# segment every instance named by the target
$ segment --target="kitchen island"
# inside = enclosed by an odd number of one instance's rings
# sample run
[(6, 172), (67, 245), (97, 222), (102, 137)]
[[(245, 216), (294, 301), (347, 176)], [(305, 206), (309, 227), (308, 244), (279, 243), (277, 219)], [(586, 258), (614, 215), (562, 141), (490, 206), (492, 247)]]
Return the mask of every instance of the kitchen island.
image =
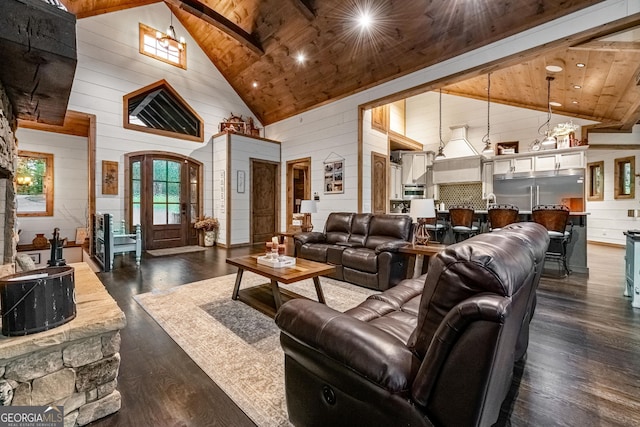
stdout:
[[(571, 212), (569, 216), (569, 221), (572, 231), (572, 237), (567, 249), (567, 260), (570, 270), (575, 273), (589, 274), (587, 262), (587, 222), (588, 212)], [(475, 224), (479, 225), (480, 232), (489, 232), (488, 215), (488, 210), (475, 210)], [(437, 213), (439, 220), (448, 223), (449, 219), (449, 214), (448, 210), (438, 210)], [(545, 268), (551, 271), (555, 268), (562, 271), (562, 266), (555, 261), (546, 261)], [(531, 211), (519, 211), (519, 219), (524, 222), (531, 221)], [(449, 229), (443, 243), (449, 244), (454, 242), (453, 230)]]

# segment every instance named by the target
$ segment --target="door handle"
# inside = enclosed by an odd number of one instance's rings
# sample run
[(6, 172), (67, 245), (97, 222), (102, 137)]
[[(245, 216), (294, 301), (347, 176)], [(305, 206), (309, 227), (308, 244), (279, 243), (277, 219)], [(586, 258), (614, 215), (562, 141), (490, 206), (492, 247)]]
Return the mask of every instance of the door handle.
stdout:
[(187, 210), (187, 204), (183, 202), (181, 205), (181, 214), (184, 215), (186, 214)]

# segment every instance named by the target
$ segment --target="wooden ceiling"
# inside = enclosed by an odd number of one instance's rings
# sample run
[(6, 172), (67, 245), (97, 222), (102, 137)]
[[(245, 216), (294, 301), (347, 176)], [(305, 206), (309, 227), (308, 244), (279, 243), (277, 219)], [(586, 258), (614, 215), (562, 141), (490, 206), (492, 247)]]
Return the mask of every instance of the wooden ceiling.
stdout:
[[(495, 0), (489, 1), (321, 0), (165, 0), (174, 14), (263, 124), (270, 124), (333, 100), (344, 97), (595, 4), (603, 0)], [(491, 98), (497, 102), (546, 110), (547, 86), (545, 65), (557, 58), (564, 60), (565, 68), (552, 83), (551, 98), (562, 103), (563, 107), (554, 107), (554, 111), (597, 121), (620, 129), (627, 128), (639, 119), (640, 96), (635, 82), (639, 72), (640, 52), (637, 42), (606, 42), (595, 39), (588, 44), (586, 36), (573, 46), (557, 44), (554, 51), (548, 46), (510, 63), (494, 64), (489, 68), (449, 79), (444, 91), (486, 100), (486, 71), (492, 71)], [(157, 2), (160, 0), (60, 0), (78, 19)], [(367, 33), (361, 32), (355, 23), (359, 3), (370, 5), (376, 14), (374, 29)], [(308, 59), (304, 64), (297, 64), (296, 57), (302, 51)], [(575, 62), (587, 63), (587, 68), (576, 69)], [(581, 90), (571, 89), (575, 83), (583, 86)]]

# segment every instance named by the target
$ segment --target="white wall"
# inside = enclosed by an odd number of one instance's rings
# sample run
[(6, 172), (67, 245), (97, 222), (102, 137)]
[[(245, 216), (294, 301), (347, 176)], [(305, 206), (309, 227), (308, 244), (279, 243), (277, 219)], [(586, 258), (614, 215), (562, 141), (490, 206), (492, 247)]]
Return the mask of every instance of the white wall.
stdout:
[[(169, 18), (169, 9), (163, 2), (82, 19), (77, 21), (78, 63), (68, 108), (96, 115), (96, 154), (97, 160), (96, 181), (97, 185), (96, 211), (106, 213), (111, 213), (116, 221), (123, 217), (124, 205), (124, 155), (129, 152), (151, 150), (172, 152), (192, 157), (204, 163), (204, 213), (211, 215), (214, 211), (212, 192), (212, 147), (208, 142), (217, 131), (219, 123), (232, 113), (246, 117), (253, 116), (241, 99), (175, 18), (173, 22), (177, 35), (186, 37), (187, 46), (187, 70), (164, 63), (139, 53), (139, 22), (161, 30), (166, 29)], [(155, 82), (164, 78), (204, 120), (204, 143), (192, 142), (130, 130), (123, 128), (123, 95)], [(119, 161), (119, 195), (109, 196), (101, 194), (101, 160)]]
[(32, 151), (53, 154), (54, 188), (54, 215), (50, 217), (18, 217), (19, 227), (22, 231), (20, 237), (20, 244), (30, 244), (37, 233), (44, 233), (47, 238), (52, 238), (53, 228), (58, 227), (62, 238), (67, 237), (71, 242), (75, 241), (77, 227), (87, 228), (88, 204), (88, 177), (87, 138), (21, 128), (15, 132), (20, 150)]
[[(231, 245), (250, 243), (251, 239), (250, 231), (251, 211), (251, 159), (255, 159), (276, 162), (280, 162), (280, 144), (266, 141), (258, 140), (239, 135), (230, 135), (230, 142), (231, 168), (228, 181), (231, 189), (231, 206), (232, 214), (230, 223), (231, 231)], [(245, 176), (245, 188), (243, 193), (238, 193), (238, 171), (243, 171)]]
[[(622, 233), (627, 230), (640, 228), (640, 219), (627, 217), (627, 209), (640, 209), (640, 180), (635, 179), (635, 198), (616, 200), (614, 196), (614, 159), (626, 157), (635, 156), (635, 163), (636, 173), (640, 172), (640, 157), (637, 150), (587, 150), (587, 162), (593, 162), (604, 161), (604, 201), (587, 201), (586, 208), (589, 213), (588, 221), (587, 240), (624, 245), (626, 237)], [(640, 126), (636, 125), (633, 129), (633, 133), (623, 134), (589, 134), (589, 144), (640, 144)]]
[[(333, 151), (346, 158), (347, 178), (344, 195), (324, 195), (318, 205), (319, 213), (314, 215), (313, 222), (316, 229), (321, 229), (329, 212), (337, 210), (357, 211), (358, 190), (356, 173), (357, 169), (358, 106), (375, 100), (473, 68), (481, 66), (495, 60), (560, 39), (578, 32), (601, 26), (605, 24), (640, 12), (640, 3), (636, 0), (607, 0), (580, 11), (459, 56), (306, 112), (266, 127), (265, 136), (282, 142), (282, 162), (311, 155), (312, 161), (312, 191), (322, 191), (322, 164), (325, 157)], [(366, 145), (363, 154), (363, 211), (370, 211), (370, 193), (365, 190), (370, 183), (370, 150)], [(525, 141), (524, 135), (535, 137), (541, 119), (537, 116), (535, 130), (524, 133), (499, 135), (495, 138), (512, 138)], [(283, 212), (285, 204), (286, 189), (283, 176)], [(487, 126), (484, 118), (478, 128)], [(486, 115), (486, 107), (480, 109)], [(433, 149), (435, 145), (424, 149)]]
[[(501, 142), (519, 141), (519, 152), (527, 152), (532, 142), (536, 139), (540, 140), (544, 137), (538, 133), (539, 127), (547, 121), (547, 113), (528, 109), (493, 103), (490, 108), (490, 139), (494, 147)], [(482, 139), (487, 134), (487, 105), (486, 101), (472, 99), (442, 93), (442, 137), (445, 144), (449, 141), (451, 134), (450, 126), (468, 124), (468, 141), (481, 153), (484, 146)], [(439, 138), (439, 92), (428, 92), (407, 99), (407, 136), (424, 144), (426, 150), (437, 151)], [(596, 122), (582, 119), (577, 119), (552, 113), (551, 122), (551, 130), (557, 124), (571, 121), (575, 124), (581, 126), (591, 124)], [(578, 140), (582, 137), (579, 129), (576, 133)], [(547, 130), (545, 125), (541, 132)]]

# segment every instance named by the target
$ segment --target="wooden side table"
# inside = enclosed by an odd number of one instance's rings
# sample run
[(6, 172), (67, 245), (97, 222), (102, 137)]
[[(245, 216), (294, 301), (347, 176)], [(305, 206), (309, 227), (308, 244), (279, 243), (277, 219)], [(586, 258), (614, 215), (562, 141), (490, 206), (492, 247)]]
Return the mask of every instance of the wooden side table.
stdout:
[(399, 249), (399, 252), (415, 256), (415, 261), (414, 265), (413, 278), (419, 277), (422, 273), (423, 268), (425, 261), (425, 259), (437, 254), (446, 248), (448, 246), (438, 243), (430, 243), (426, 245), (419, 245), (409, 244)]

